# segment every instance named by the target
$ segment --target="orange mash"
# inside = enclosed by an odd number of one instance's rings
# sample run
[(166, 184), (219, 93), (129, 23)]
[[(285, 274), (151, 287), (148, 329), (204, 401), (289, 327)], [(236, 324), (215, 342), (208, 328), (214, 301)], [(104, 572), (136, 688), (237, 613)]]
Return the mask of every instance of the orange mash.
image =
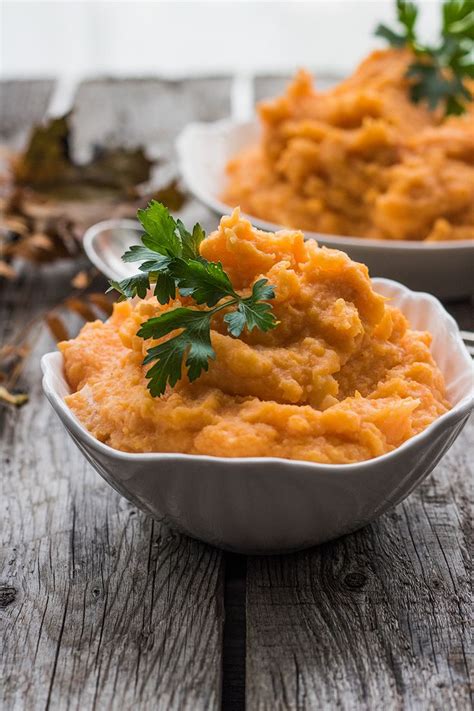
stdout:
[(185, 378), (159, 399), (149, 394), (142, 360), (151, 343), (135, 335), (142, 322), (180, 303), (161, 306), (154, 297), (116, 304), (110, 320), (86, 324), (76, 339), (61, 343), (66, 375), (73, 392), (66, 400), (72, 410), (95, 437), (117, 449), (132, 452), (177, 452), (233, 457), (270, 456), (330, 463), (348, 463), (369, 459), (391, 451), (449, 409), (442, 376), (430, 353), (430, 334), (411, 330), (403, 314), (374, 291), (366, 266), (353, 262), (344, 252), (318, 247), (314, 241), (305, 242), (302, 232), (285, 230), (274, 234), (256, 230), (235, 210), (231, 216), (223, 217), (218, 230), (209, 235), (200, 246), (202, 255), (212, 261), (220, 260), (236, 288), (247, 296), (253, 283), (264, 275), (275, 287), (274, 311), (280, 323), (273, 331), (244, 331), (239, 339), (227, 335), (222, 312), (215, 317), (211, 338), (217, 356), (207, 372), (191, 385)]
[(238, 204), (246, 213), (289, 227), (341, 235), (388, 239), (437, 241), (442, 240), (474, 239), (474, 103), (469, 103), (469, 112), (462, 116), (443, 119), (442, 111), (430, 112), (424, 104), (415, 105), (410, 100), (405, 72), (413, 57), (408, 50), (392, 50), (373, 52), (350, 78), (325, 93), (316, 92), (309, 73), (300, 71), (284, 96), (261, 104), (259, 110), (262, 133), (261, 144), (234, 157), (228, 165), (229, 183), (222, 200), (233, 206)]

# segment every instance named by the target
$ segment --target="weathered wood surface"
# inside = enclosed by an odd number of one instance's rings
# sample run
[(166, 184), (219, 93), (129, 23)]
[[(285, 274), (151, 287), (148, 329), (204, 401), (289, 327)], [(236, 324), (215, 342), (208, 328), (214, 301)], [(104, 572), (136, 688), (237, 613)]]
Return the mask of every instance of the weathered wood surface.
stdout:
[(469, 331), (474, 331), (474, 297), (472, 297), (463, 301), (451, 303), (447, 303), (446, 307), (449, 312), (457, 322), (460, 328)]
[(0, 81), (0, 141), (7, 142), (13, 147), (18, 148), (33, 123), (41, 120), (45, 113), (55, 85), (54, 81), (50, 79), (38, 79), (36, 80), (24, 80)]
[[(221, 687), (223, 608), (223, 561), (221, 552), (172, 532), (141, 514), (100, 479), (69, 440), (41, 391), (40, 356), (55, 346), (45, 328), (41, 328), (20, 384), (30, 393), (30, 402), (19, 410), (2, 407), (0, 414), (2, 469), (0, 512), (2, 546), (0, 574), (1, 671), (0, 708), (5, 709), (134, 709), (215, 709), (220, 707)], [(20, 279), (0, 292), (0, 343), (8, 342), (30, 318), (38, 319), (43, 310), (53, 306), (70, 292), (70, 280), (80, 266), (55, 265), (47, 267), (25, 269)], [(200, 84), (199, 92), (210, 113), (215, 89), (212, 82)], [(159, 88), (155, 95), (157, 115), (142, 115), (144, 125), (159, 116)], [(105, 86), (99, 86), (101, 99), (108, 105)], [(200, 209), (200, 218), (209, 222), (209, 215)]]
[(469, 631), (472, 608), (470, 585), (470, 498), (473, 470), (474, 424), (472, 420), (436, 471), (403, 503), (361, 531), (303, 553), (279, 558), (249, 558), (247, 572), (247, 705), (249, 709), (360, 709), (467, 711), (470, 707)]
[[(145, 145), (152, 155), (168, 159), (174, 155), (174, 139), (190, 121), (207, 121), (227, 117), (230, 111), (231, 78), (220, 77), (212, 79), (181, 80), (171, 81), (156, 79), (126, 80), (100, 79), (85, 82), (80, 86), (76, 99), (76, 107), (73, 119), (77, 137), (76, 148), (81, 156), (95, 144), (102, 145), (119, 142), (127, 146)], [(178, 168), (173, 165), (175, 174)]]

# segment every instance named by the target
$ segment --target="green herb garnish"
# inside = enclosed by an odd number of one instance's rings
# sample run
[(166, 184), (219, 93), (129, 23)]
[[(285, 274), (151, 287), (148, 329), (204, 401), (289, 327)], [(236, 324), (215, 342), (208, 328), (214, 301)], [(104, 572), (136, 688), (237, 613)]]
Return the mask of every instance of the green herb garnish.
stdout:
[(255, 283), (249, 296), (243, 298), (235, 291), (229, 278), (220, 263), (207, 261), (199, 254), (199, 247), (206, 234), (197, 223), (190, 233), (180, 220), (175, 221), (165, 206), (153, 200), (146, 210), (139, 210), (137, 215), (145, 231), (141, 245), (131, 247), (121, 258), (126, 262), (141, 262), (138, 274), (119, 282), (111, 281), (111, 288), (119, 292), (121, 300), (137, 296), (143, 299), (151, 287), (160, 304), (166, 304), (178, 294), (183, 297), (191, 297), (197, 305), (210, 307), (206, 309), (179, 307), (168, 311), (143, 323), (136, 335), (146, 339), (160, 339), (175, 331), (179, 333), (148, 350), (143, 364), (154, 363), (147, 372), (148, 386), (152, 396), (162, 396), (168, 384), (172, 388), (182, 378), (183, 360), (191, 383), (209, 368), (209, 359), (215, 359), (216, 355), (211, 343), (210, 332), (213, 315), (225, 309), (224, 321), (231, 336), (239, 337), (244, 329), (267, 331), (276, 327), (278, 323), (268, 302), (275, 297), (274, 289), (264, 277)]
[(466, 112), (466, 103), (472, 100), (472, 96), (465, 83), (465, 78), (474, 78), (474, 0), (446, 0), (442, 6), (442, 23), (439, 42), (436, 46), (424, 45), (417, 36), (416, 31), (418, 8), (414, 3), (403, 0), (397, 0), (397, 17), (402, 29), (395, 31), (384, 25), (379, 25), (374, 34), (387, 40), (392, 47), (408, 47), (414, 52), (415, 60), (408, 68), (406, 75), (410, 80), (410, 97), (415, 104), (425, 100), (430, 110), (434, 110), (440, 105), (444, 106), (445, 115), (458, 115)]

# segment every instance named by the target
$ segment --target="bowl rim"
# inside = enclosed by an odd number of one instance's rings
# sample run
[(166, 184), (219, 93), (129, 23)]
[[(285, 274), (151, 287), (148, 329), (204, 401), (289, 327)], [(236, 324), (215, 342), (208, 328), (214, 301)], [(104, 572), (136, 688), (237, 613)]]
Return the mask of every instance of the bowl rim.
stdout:
[(132, 230), (142, 234), (144, 233), (138, 220), (127, 218), (112, 218), (97, 222), (86, 229), (83, 236), (82, 243), (86, 255), (93, 265), (97, 268), (109, 279), (115, 280), (122, 278), (112, 271), (109, 265), (102, 257), (100, 252), (95, 247), (95, 240), (103, 231), (110, 230), (123, 229)]
[[(62, 396), (57, 391), (53, 381), (60, 368), (63, 379), (63, 355), (58, 350), (43, 354), (41, 361), (43, 390), (57, 413), (64, 418), (80, 440), (86, 441), (91, 448), (106, 456), (130, 462), (154, 462), (170, 460), (186, 461), (195, 460), (234, 467), (249, 465), (262, 465), (273, 466), (290, 465), (303, 467), (310, 470), (334, 474), (357, 472), (368, 467), (374, 467), (394, 460), (411, 448), (431, 438), (451, 420), (460, 420), (468, 416), (474, 405), (474, 386), (451, 409), (434, 420), (428, 427), (404, 442), (400, 446), (389, 452), (368, 460), (346, 464), (329, 464), (279, 457), (219, 457), (211, 455), (198, 455), (175, 452), (150, 452), (134, 453), (117, 450), (95, 438), (84, 426), (68, 406)], [(415, 294), (418, 299), (428, 299), (438, 309), (453, 332), (456, 344), (468, 368), (474, 373), (474, 364), (462, 341), (457, 323), (437, 298), (427, 292), (416, 292), (393, 280), (382, 278), (373, 278), (374, 284), (382, 283), (397, 289), (403, 294)]]
[[(226, 214), (237, 206), (227, 204), (201, 187), (200, 181), (195, 179), (193, 170), (190, 166), (189, 155), (187, 150), (188, 142), (194, 139), (194, 134), (213, 133), (224, 135), (229, 134), (234, 130), (245, 128), (259, 128), (259, 124), (256, 118), (250, 120), (240, 121), (229, 117), (212, 122), (193, 122), (185, 126), (176, 140), (179, 169), (189, 190), (203, 203), (219, 214)], [(396, 240), (337, 235), (329, 233), (323, 233), (300, 229), (307, 237), (323, 243), (333, 242), (340, 248), (347, 246), (363, 248), (376, 251), (383, 249), (391, 251), (431, 252), (458, 251), (463, 250), (474, 251), (474, 240), (465, 239), (461, 240), (442, 240), (435, 242), (430, 242), (410, 240)], [(241, 212), (242, 216), (260, 228), (270, 231), (276, 231), (299, 228), (289, 227), (269, 221), (249, 213)]]

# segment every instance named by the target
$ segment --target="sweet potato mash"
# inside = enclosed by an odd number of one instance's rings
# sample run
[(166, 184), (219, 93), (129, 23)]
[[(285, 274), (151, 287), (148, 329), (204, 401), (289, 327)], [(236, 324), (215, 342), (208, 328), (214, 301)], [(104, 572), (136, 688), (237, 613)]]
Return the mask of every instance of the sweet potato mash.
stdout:
[(373, 290), (366, 266), (353, 262), (343, 252), (318, 247), (314, 241), (305, 242), (301, 232), (285, 230), (274, 234), (255, 230), (235, 209), (201, 245), (201, 254), (211, 261), (220, 260), (236, 288), (245, 294), (259, 277), (266, 276), (275, 287), (274, 311), (280, 323), (273, 331), (244, 331), (239, 340), (226, 334), (221, 313), (216, 317), (210, 337), (217, 356), (207, 373), (191, 384), (185, 378), (161, 398), (153, 398), (147, 389), (143, 356), (151, 344), (135, 335), (142, 322), (177, 303), (161, 306), (154, 297), (116, 304), (110, 320), (86, 324), (76, 339), (61, 343), (66, 375), (73, 392), (67, 399), (68, 405), (95, 437), (117, 449), (132, 452), (179, 452), (230, 457), (272, 456), (328, 463), (348, 463), (372, 458), (394, 449), (448, 409), (443, 379), (429, 351), (430, 334), (412, 331), (403, 315)]
[(438, 241), (443, 240), (474, 239), (474, 103), (466, 115), (444, 119), (441, 112), (430, 112), (424, 104), (415, 105), (410, 100), (405, 72), (413, 57), (407, 49), (372, 52), (351, 77), (326, 93), (317, 93), (307, 72), (300, 72), (284, 96), (261, 104), (259, 110), (263, 136), (259, 145), (235, 157), (228, 165), (229, 184), (222, 199), (229, 205), (240, 205), (246, 213), (289, 227), (342, 235), (389, 239)]

